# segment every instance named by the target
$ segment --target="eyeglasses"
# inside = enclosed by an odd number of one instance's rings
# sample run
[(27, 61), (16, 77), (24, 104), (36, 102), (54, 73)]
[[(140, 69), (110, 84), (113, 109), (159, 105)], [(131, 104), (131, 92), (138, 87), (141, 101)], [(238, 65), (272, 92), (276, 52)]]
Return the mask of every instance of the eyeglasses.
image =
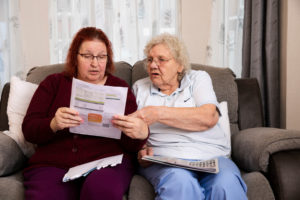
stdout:
[(151, 58), (153, 57), (148, 57), (146, 60), (146, 61), (148, 65), (151, 64), (153, 63), (151, 62), (155, 62), (155, 64), (159, 66), (160, 65), (162, 65), (173, 59), (174, 58), (170, 58), (168, 59), (161, 57), (156, 58), (158, 59)]
[(78, 53), (84, 60), (88, 62), (92, 62), (94, 59), (95, 57), (98, 63), (105, 63), (107, 60), (108, 55), (101, 55), (95, 56), (91, 54), (84, 54)]

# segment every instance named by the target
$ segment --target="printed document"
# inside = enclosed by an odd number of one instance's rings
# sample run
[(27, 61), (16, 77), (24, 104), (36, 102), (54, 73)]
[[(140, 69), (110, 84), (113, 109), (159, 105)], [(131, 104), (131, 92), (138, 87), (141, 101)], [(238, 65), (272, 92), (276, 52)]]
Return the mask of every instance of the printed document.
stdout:
[(87, 135), (99, 136), (120, 139), (121, 135), (121, 131), (118, 129), (112, 126), (111, 121), (112, 117), (116, 114), (124, 115), (126, 101), (127, 97), (128, 87), (121, 87), (98, 85), (89, 83), (73, 78), (71, 95), (70, 108), (77, 110), (84, 121), (78, 126), (70, 128), (70, 132)]
[(142, 159), (147, 161), (154, 162), (160, 164), (167, 165), (175, 167), (185, 168), (190, 170), (206, 172), (211, 173), (218, 173), (219, 171), (218, 160), (216, 157), (215, 159), (200, 161), (202, 160), (191, 160), (193, 161), (188, 160), (171, 157), (159, 156), (143, 156)]
[(70, 168), (63, 178), (63, 182), (67, 182), (78, 178), (87, 176), (89, 173), (95, 170), (100, 170), (98, 169), (104, 168), (110, 166), (115, 166), (122, 163), (123, 154), (118, 155), (109, 157), (108, 157), (93, 161), (80, 165)]

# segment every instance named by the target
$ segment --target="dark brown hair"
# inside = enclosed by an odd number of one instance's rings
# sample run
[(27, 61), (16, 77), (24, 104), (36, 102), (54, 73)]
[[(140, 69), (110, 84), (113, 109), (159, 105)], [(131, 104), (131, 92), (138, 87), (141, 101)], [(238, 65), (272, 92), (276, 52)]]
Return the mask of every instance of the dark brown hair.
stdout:
[(107, 51), (107, 61), (105, 74), (109, 74), (113, 73), (115, 69), (113, 59), (112, 45), (105, 33), (100, 29), (98, 29), (94, 27), (86, 27), (81, 29), (76, 33), (76, 34), (71, 44), (67, 55), (65, 69), (64, 71), (67, 76), (73, 77), (77, 77), (78, 70), (77, 68), (78, 66), (77, 55), (80, 47), (83, 42), (88, 40), (89, 41), (96, 39), (101, 41), (105, 44)]

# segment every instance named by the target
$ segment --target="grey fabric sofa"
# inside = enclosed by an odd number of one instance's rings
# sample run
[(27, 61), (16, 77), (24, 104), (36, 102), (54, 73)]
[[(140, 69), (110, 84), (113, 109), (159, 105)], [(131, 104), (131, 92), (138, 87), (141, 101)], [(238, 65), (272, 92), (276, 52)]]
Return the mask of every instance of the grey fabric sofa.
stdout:
[[(296, 187), (300, 185), (300, 131), (296, 131), (264, 127), (259, 89), (255, 79), (236, 79), (232, 71), (227, 68), (218, 68), (196, 64), (192, 64), (193, 68), (207, 71), (210, 75), (212, 79), (214, 88), (219, 102), (224, 101), (228, 101), (228, 107), (232, 140), (232, 158), (241, 171), (248, 188), (248, 197), (252, 200), (261, 200), (284, 199), (297, 199), (300, 195), (300, 190)], [(27, 159), (18, 146), (10, 137), (0, 132), (0, 199), (19, 200), (24, 199), (24, 188), (22, 182), (22, 170), (25, 165)], [(149, 200), (154, 199), (155, 195), (153, 188), (142, 176), (136, 174), (133, 178), (128, 193), (122, 198), (132, 200)], [(116, 70), (115, 75), (123, 79), (130, 85), (140, 78), (147, 76), (144, 66), (144, 62), (139, 61), (132, 66), (125, 62), (116, 62)], [(28, 73), (26, 80), (38, 84), (48, 75), (54, 73), (62, 71), (63, 64), (41, 66), (32, 68)], [(1, 95), (0, 112), (0, 131), (8, 130), (8, 121), (6, 111), (8, 95), (9, 95), (9, 82), (4, 87)]]

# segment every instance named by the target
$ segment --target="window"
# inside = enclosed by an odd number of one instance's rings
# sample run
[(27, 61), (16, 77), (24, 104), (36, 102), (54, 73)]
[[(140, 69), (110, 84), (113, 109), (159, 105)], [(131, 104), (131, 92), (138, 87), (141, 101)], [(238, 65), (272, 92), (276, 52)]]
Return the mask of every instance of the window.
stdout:
[(20, 34), (19, 17), (18, 18), (19, 8), (19, 2), (16, 0), (0, 0), (0, 60), (0, 93), (3, 87), (6, 82), (9, 82), (11, 76), (15, 75), (23, 78), (24, 74), (24, 71), (22, 59), (22, 46)]
[(7, 81), (7, 77), (8, 71), (5, 67), (6, 66), (8, 66), (7, 60), (8, 62), (9, 51), (7, 43), (8, 43), (8, 4), (7, 0), (0, 0), (0, 6), (1, 4), (0, 11), (0, 87), (1, 89), (0, 90), (2, 90), (3, 86)]
[(226, 0), (224, 1), (212, 0), (211, 28), (210, 33), (210, 39), (207, 48), (206, 64), (221, 67), (228, 67), (233, 70), (237, 77), (241, 77), (242, 61), (242, 45), (243, 27), (244, 5), (244, 0)]
[(143, 59), (143, 49), (148, 40), (155, 35), (166, 32), (179, 35), (179, 21), (180, 17), (179, 6), (179, 0), (127, 0), (70, 0), (66, 1), (50, 0), (50, 51), (51, 63), (61, 63), (65, 61), (66, 55), (73, 36), (80, 28), (88, 26), (95, 26), (102, 29), (108, 36), (112, 43), (114, 52), (114, 61), (121, 60), (133, 64), (138, 60)]
[[(67, 0), (63, 1), (55, 0), (50, 0), (43, 3), (49, 5), (50, 57), (50, 63), (60, 63), (65, 62), (66, 54), (73, 36), (81, 27), (92, 26), (96, 26), (104, 30), (112, 42), (116, 61), (123, 60), (133, 64), (137, 61), (144, 58), (143, 49), (147, 41), (152, 37), (163, 32), (168, 32), (181, 36), (180, 30), (181, 24), (181, 4), (188, 4), (188, 1), (178, 0)], [(230, 67), (239, 77), (241, 70), (241, 57), (243, 14), (243, 0), (227, 0), (223, 1), (211, 0), (213, 7), (211, 19), (210, 41), (206, 49), (207, 54), (203, 64), (208, 64), (223, 67)], [(20, 6), (25, 6), (18, 0), (0, 0), (0, 90), (2, 90), (4, 83), (8, 82), (11, 76), (15, 75), (24, 78), (25, 70), (24, 61), (29, 61), (25, 57), (26, 48), (22, 45), (21, 30), (22, 24), (19, 16), (20, 12)], [(23, 31), (23, 39), (27, 41), (26, 35)], [(197, 7), (191, 12), (198, 12)]]

